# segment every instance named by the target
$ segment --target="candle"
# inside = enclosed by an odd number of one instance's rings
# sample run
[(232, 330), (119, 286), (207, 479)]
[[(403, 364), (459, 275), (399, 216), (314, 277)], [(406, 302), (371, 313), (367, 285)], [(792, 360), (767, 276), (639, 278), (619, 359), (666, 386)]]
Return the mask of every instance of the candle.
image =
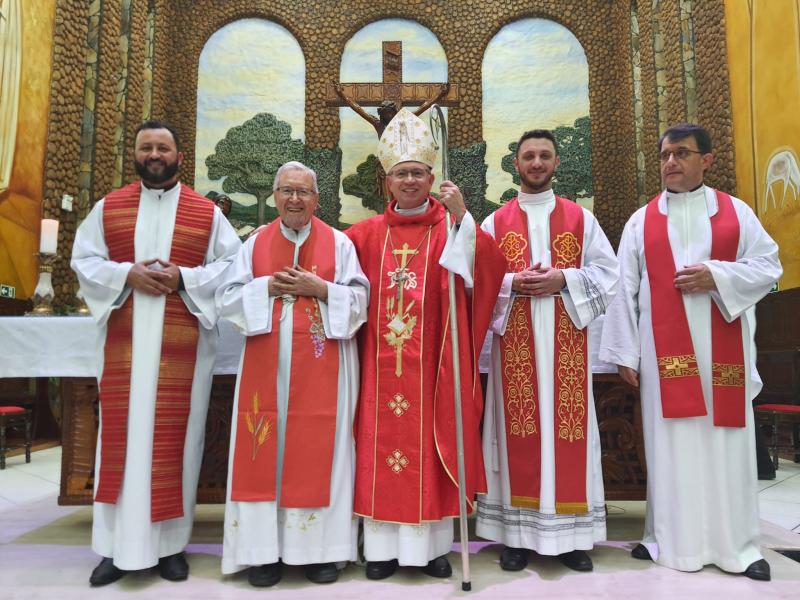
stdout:
[(52, 219), (42, 219), (41, 224), (40, 247), (40, 252), (47, 254), (55, 254), (57, 250), (58, 234), (59, 223), (58, 220)]

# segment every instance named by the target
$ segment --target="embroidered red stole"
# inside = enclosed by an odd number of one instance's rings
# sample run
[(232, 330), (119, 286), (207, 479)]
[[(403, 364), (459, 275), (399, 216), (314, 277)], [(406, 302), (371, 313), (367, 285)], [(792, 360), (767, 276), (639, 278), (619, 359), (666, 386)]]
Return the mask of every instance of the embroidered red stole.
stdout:
[[(538, 383), (530, 297), (516, 297), (513, 302), (505, 334), (500, 340), (505, 419), (512, 506), (538, 509), (540, 502), (541, 476), (541, 430), (539, 420)], [(554, 298), (554, 438), (556, 489), (556, 513), (575, 514), (588, 512), (586, 480), (588, 409), (587, 336), (573, 325), (560, 296)], [(557, 269), (580, 268), (584, 229), (582, 208), (573, 202), (556, 196), (556, 205), (550, 216), (550, 234), (552, 266)], [(494, 213), (495, 238), (507, 259), (509, 272), (519, 272), (529, 266), (530, 257), (527, 217), (515, 198)]]
[[(154, 424), (151, 484), (151, 521), (156, 522), (183, 516), (182, 477), (185, 436), (188, 419), (199, 332), (196, 318), (188, 310), (178, 293), (166, 296)], [(132, 293), (120, 309), (113, 311), (108, 322), (104, 364), (99, 393), (102, 423), (100, 472), (95, 501), (115, 504), (121, 487), (126, 457), (131, 370), (133, 351), (132, 330), (135, 299)], [(169, 259), (172, 263), (186, 267), (202, 266), (210, 235), (214, 205), (186, 186), (181, 186)], [(134, 238), (140, 198), (140, 182), (108, 194), (104, 200), (103, 220), (104, 232), (110, 260), (117, 262), (135, 262)]]
[[(235, 502), (276, 501), (278, 415), (277, 396), (278, 368), (279, 344), (280, 320), (284, 307), (293, 311), (293, 321), (289, 400), (284, 444), (280, 506), (286, 508), (311, 508), (328, 506), (330, 502), (330, 482), (334, 448), (338, 395), (339, 347), (338, 341), (326, 338), (317, 298), (299, 297), (289, 304), (281, 297), (274, 301), (271, 333), (248, 337), (245, 348), (236, 410), (237, 428), (234, 453), (231, 498)], [(282, 235), (279, 220), (275, 220), (258, 234), (253, 247), (253, 277), (268, 275), (294, 264), (295, 244)], [(298, 264), (329, 282), (335, 278), (335, 246), (333, 230), (319, 219), (313, 218), (309, 236), (300, 248)]]
[[(701, 383), (699, 368), (692, 341), (682, 294), (674, 285), (676, 269), (668, 235), (668, 218), (658, 210), (659, 195), (652, 199), (646, 208), (644, 231), (645, 256), (651, 293), (651, 306), (653, 333), (658, 364), (663, 418), (678, 418), (702, 416), (707, 414)], [(715, 302), (711, 301), (713, 421), (716, 426), (745, 427), (745, 406), (744, 357), (740, 317), (727, 323)], [(732, 262), (736, 260), (739, 237), (739, 222), (730, 196), (717, 190), (718, 213), (710, 217), (712, 239), (710, 259)]]

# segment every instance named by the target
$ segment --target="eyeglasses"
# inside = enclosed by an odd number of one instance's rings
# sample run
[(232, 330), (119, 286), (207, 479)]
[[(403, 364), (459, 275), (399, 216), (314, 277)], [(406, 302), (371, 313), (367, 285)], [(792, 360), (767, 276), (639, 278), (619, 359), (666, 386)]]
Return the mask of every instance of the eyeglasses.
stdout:
[(659, 153), (660, 161), (663, 163), (669, 162), (670, 156), (674, 156), (678, 160), (686, 160), (690, 155), (694, 153), (699, 154), (705, 154), (704, 152), (692, 150), (684, 147), (679, 147), (678, 149), (671, 151), (665, 150)]
[(276, 191), (283, 197), (288, 199), (289, 198), (296, 194), (299, 199), (306, 199), (310, 197), (313, 193), (313, 191), (308, 189), (302, 188), (295, 189), (290, 187), (279, 187)]
[(430, 170), (418, 169), (413, 169), (409, 170), (402, 170), (394, 172), (390, 172), (389, 175), (394, 178), (399, 179), (406, 179), (409, 175), (416, 180), (420, 180), (424, 178), (429, 174), (430, 174)]

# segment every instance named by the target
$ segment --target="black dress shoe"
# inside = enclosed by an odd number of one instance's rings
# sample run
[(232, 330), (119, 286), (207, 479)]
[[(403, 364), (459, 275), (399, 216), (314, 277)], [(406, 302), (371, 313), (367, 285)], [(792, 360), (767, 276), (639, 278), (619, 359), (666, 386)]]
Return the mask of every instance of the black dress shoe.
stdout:
[(506, 546), (503, 550), (500, 557), (500, 565), (503, 570), (510, 571), (519, 571), (524, 569), (528, 563), (528, 550), (521, 548), (515, 548)]
[(750, 579), (762, 581), (771, 581), (770, 567), (765, 559), (761, 559), (749, 565), (747, 569), (744, 571), (744, 575)]
[(593, 571), (593, 564), (588, 554), (582, 550), (573, 550), (573, 551), (557, 555), (560, 561), (560, 562), (569, 568), (576, 571)]
[(305, 574), (308, 580), (315, 583), (322, 584), (335, 582), (338, 578), (339, 571), (336, 567), (335, 563), (323, 563), (319, 564), (310, 564), (306, 566)]
[(393, 558), (392, 560), (367, 560), (367, 579), (385, 579), (392, 576), (397, 569), (397, 559)]
[(187, 579), (189, 571), (189, 567), (183, 552), (160, 558), (158, 564), (159, 573), (162, 578), (169, 581), (182, 581)]
[(250, 567), (248, 571), (248, 581), (252, 586), (259, 587), (268, 587), (277, 584), (280, 580), (282, 576), (282, 562), (274, 563)]
[(653, 560), (647, 547), (640, 543), (631, 550), (631, 556), (636, 559), (643, 560)]
[(104, 557), (92, 572), (89, 581), (92, 586), (103, 586), (115, 582), (124, 576), (126, 571), (120, 569), (115, 566), (112, 558)]
[(452, 576), (452, 569), (450, 563), (444, 555), (431, 560), (422, 570), (424, 573), (432, 577), (441, 578), (446, 578)]

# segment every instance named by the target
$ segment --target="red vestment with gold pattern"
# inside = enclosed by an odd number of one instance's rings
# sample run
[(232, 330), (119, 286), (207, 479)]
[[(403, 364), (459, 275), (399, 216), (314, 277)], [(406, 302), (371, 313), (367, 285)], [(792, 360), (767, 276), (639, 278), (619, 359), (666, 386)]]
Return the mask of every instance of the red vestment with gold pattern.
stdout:
[[(449, 324), (448, 271), (439, 264), (447, 239), (444, 207), (432, 197), (427, 212), (413, 216), (397, 214), (392, 203), (385, 213), (352, 226), (347, 233), (355, 245), (363, 271), (371, 283), (368, 323), (359, 332), (361, 383), (358, 411), (354, 427), (357, 454), (354, 513), (381, 521), (410, 524), (439, 520), (459, 514), (452, 354)], [(483, 400), (478, 376), (478, 358), (505, 270), (505, 260), (493, 239), (477, 227), (472, 290), (467, 290), (462, 277), (455, 276), (466, 475), (466, 495), (471, 511), (474, 494), (485, 492), (485, 477), (479, 434)]]

